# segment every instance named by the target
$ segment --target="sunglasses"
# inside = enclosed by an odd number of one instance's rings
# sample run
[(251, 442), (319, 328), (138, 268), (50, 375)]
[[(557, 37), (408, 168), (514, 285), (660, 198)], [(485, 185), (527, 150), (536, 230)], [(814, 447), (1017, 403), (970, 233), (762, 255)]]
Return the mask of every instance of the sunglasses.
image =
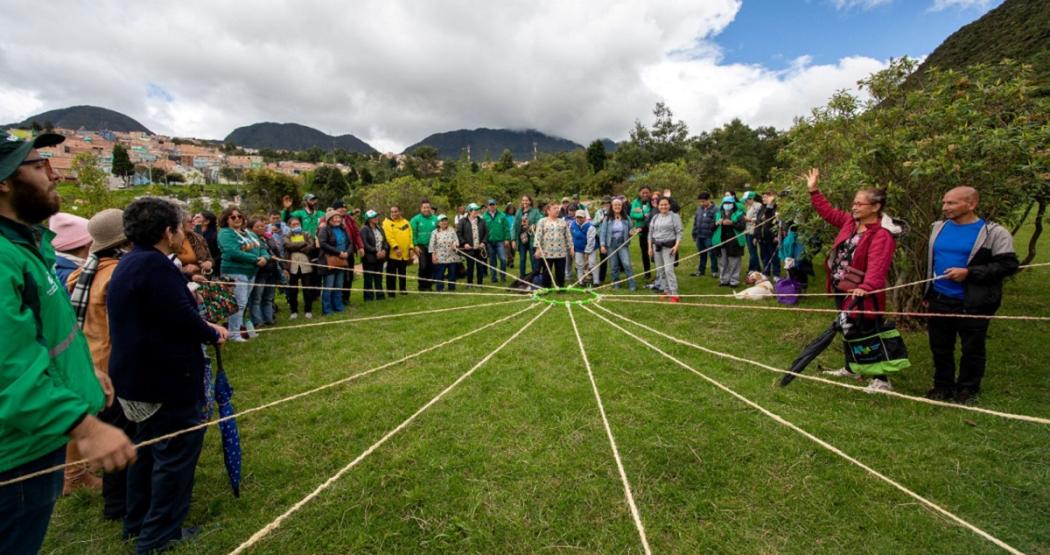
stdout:
[(232, 214), (227, 218), (231, 220), (235, 219), (239, 220), (242, 219), (242, 216), (238, 214)]

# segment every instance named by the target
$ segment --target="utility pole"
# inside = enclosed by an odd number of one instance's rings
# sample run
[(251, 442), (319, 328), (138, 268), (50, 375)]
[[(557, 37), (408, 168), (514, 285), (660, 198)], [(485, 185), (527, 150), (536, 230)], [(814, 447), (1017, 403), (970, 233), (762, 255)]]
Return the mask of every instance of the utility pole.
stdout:
[(537, 141), (533, 141), (533, 161), (536, 161), (538, 157), (538, 150)]
[(471, 145), (468, 143), (466, 147), (468, 162), (472, 162), (471, 153)]

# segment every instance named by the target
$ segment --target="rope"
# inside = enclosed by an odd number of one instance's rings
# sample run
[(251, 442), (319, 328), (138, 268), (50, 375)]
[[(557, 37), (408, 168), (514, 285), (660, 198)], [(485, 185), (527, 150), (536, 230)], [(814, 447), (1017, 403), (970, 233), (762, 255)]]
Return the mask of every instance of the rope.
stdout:
[[(471, 331), (383, 365), (352, 375), (330, 383), (258, 406), (244, 410), (229, 416), (209, 421), (148, 440), (135, 445), (136, 449), (147, 446), (191, 432), (206, 428), (223, 422), (276, 406), (329, 389), (371, 374), (378, 371), (409, 360), (463, 339), (518, 316), (539, 305), (531, 304), (524, 309)], [(0, 487), (2, 487), (52, 473), (64, 469), (65, 467), (89, 463), (89, 459), (82, 459), (77, 461), (69, 462), (0, 482)]]
[[(745, 235), (745, 233), (737, 233), (728, 239), (704, 249), (698, 251), (690, 255), (679, 258), (678, 263), (683, 262), (704, 253), (717, 249), (723, 245), (735, 240), (740, 237)], [(596, 287), (595, 290), (610, 287), (627, 282), (641, 275), (645, 274), (644, 270), (623, 279)], [(762, 225), (776, 218), (775, 215), (755, 225)], [(642, 249), (647, 249), (649, 245), (640, 245)], [(629, 243), (630, 239), (625, 242)]]
[(585, 306), (583, 308), (625, 334), (695, 374), (711, 384), (782, 425), (796, 432), (825, 449), (851, 463), (960, 525), (1008, 552), (1015, 555), (1024, 555), (1020, 551), (994, 536), (908, 488), (847, 454), (840, 449), (821, 439), (738, 393), (732, 389), (713, 379), (637, 336), (589, 308)]
[(968, 411), (991, 415), (1007, 419), (1017, 420), (1041, 424), (1050, 425), (1050, 418), (1031, 416), (1019, 414), (1002, 412), (984, 408), (928, 399), (924, 397), (914, 396), (888, 390), (869, 390), (863, 387), (819, 377), (802, 374), (795, 374), (787, 370), (778, 368), (727, 353), (717, 351), (688, 342), (617, 314), (599, 305), (595, 305), (603, 312), (653, 333), (675, 342), (704, 352), (731, 360), (748, 364), (779, 374), (794, 374), (796, 378), (805, 379), (867, 393), (876, 393), (931, 405)]
[[(918, 280), (871, 291), (866, 294), (870, 295), (885, 292), (944, 279), (944, 275)], [(834, 293), (822, 292), (820, 293), (773, 293), (778, 297), (830, 297), (844, 295), (844, 293)], [(682, 294), (677, 296), (684, 298), (735, 298), (734, 293), (720, 293), (716, 294)], [(1050, 266), (1050, 263), (1037, 263), (1019, 266), (1017, 270)], [(619, 294), (604, 294), (603, 297), (631, 297), (635, 295)]]
[(403, 313), (366, 317), (342, 319), (294, 325), (281, 326), (257, 329), (256, 332), (269, 332), (331, 325), (337, 324), (397, 318), (399, 317), (421, 315), (429, 315), (438, 313), (472, 309), (518, 303), (528, 302), (532, 300), (530, 297), (525, 299), (478, 304), (432, 310), (425, 310)]
[(472, 256), (468, 254), (465, 250), (458, 248), (455, 250), (467, 258), (468, 258), (490, 269), (500, 273), (511, 278), (513, 284), (520, 279), (511, 274), (487, 263), (483, 260)]
[(396, 427), (388, 432), (349, 463), (282, 514), (258, 531), (232, 551), (230, 555), (236, 555), (256, 544), (277, 528), (289, 517), (319, 495), (391, 438), (410, 424), (419, 416), (474, 373), (479, 368), (487, 362), (507, 345), (519, 336), (552, 307), (548, 306), (472, 367)]
[[(358, 272), (356, 268), (341, 267), (311, 262), (296, 262), (296, 263), (310, 266), (318, 268), (332, 269), (336, 270)], [(398, 273), (398, 277), (403, 277), (409, 279), (434, 283), (444, 283), (444, 280), (429, 278), (424, 278), (414, 275), (409, 275), (407, 273), (403, 276)], [(500, 290), (513, 290), (507, 287), (479, 285), (481, 287)], [(389, 275), (385, 272), (379, 272), (368, 270), (361, 268), (360, 273), (369, 273), (383, 275)], [(292, 260), (275, 257), (271, 259), (283, 262), (293, 262)]]
[(587, 372), (603, 423), (623, 485), (625, 497), (627, 502), (645, 554), (651, 555), (651, 550), (647, 538), (644, 526), (634, 499), (630, 484), (626, 475), (616, 442), (612, 432), (588, 357), (586, 352), (570, 305), (566, 303), (566, 306)]
[[(1035, 321), (1039, 322), (1050, 321), (1050, 317), (1014, 315), (993, 315), (950, 313), (934, 313), (891, 311), (851, 310), (850, 314), (900, 316), (934, 318), (957, 318), (999, 320)], [(769, 306), (759, 305), (737, 304), (694, 303), (672, 303), (673, 305), (691, 307), (740, 309), (821, 313), (832, 313), (837, 314), (843, 311), (836, 309)], [(659, 301), (634, 300), (620, 297), (617, 302), (632, 304), (653, 304), (668, 305), (668, 303)], [(603, 299), (610, 295), (602, 295)]]
[[(602, 265), (603, 264), (607, 264), (610, 259), (620, 250), (631, 243), (632, 236), (628, 236), (619, 247), (618, 247), (611, 252), (605, 255), (605, 259), (601, 261), (593, 271), (599, 271)], [(573, 283), (570, 287), (576, 287), (585, 279), (589, 272), (584, 274)], [(629, 216), (625, 218), (629, 226), (630, 222)], [(599, 246), (599, 253), (600, 251), (600, 244)]]
[[(457, 295), (482, 296), (501, 297), (520, 296), (522, 292), (514, 289), (506, 288), (507, 293), (466, 292), (454, 291), (413, 291), (409, 292), (399, 291), (395, 293), (405, 295), (449, 295), (453, 296)], [(308, 286), (304, 285), (294, 286), (279, 284), (267, 284), (253, 283), (252, 287), (264, 287), (287, 288), (295, 289), (299, 287), (306, 289), (325, 291), (353, 291), (353, 289), (348, 287), (341, 287)], [(230, 285), (230, 282), (224, 281), (209, 281), (197, 282), (202, 283), (226, 285)], [(376, 293), (386, 293), (386, 289), (375, 290)], [(513, 294), (509, 291), (515, 291)]]

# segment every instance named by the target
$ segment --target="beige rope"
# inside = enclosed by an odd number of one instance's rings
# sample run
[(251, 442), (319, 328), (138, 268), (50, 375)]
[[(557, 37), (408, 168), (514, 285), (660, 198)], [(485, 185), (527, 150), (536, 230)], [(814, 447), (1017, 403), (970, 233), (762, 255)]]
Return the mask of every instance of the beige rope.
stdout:
[[(398, 292), (398, 294), (406, 296), (423, 295), (457, 296), (476, 296), (505, 297), (520, 296), (523, 291), (507, 288), (505, 293), (471, 292), (459, 291), (424, 291)], [(288, 288), (295, 289), (299, 288), (323, 291), (353, 291), (353, 289), (348, 287), (341, 287), (307, 286), (306, 285), (292, 286), (277, 283), (271, 284), (252, 283), (252, 287)], [(214, 280), (210, 281), (206, 281), (196, 283), (202, 283), (226, 285), (231, 285), (231, 282)], [(381, 290), (376, 290), (376, 293), (386, 293), (385, 289)]]
[[(232, 415), (209, 421), (148, 440), (135, 445), (136, 449), (170, 439), (191, 432), (209, 427), (230, 420), (256, 412), (264, 410), (344, 384), (397, 364), (404, 362), (463, 339), (518, 316), (539, 305), (533, 303), (522, 310), (461, 335), (437, 344), (383, 365), (355, 374), (327, 384), (236, 413)], [(69, 462), (0, 482), (1, 487), (49, 474), (63, 469), (67, 467), (91, 462), (87, 459), (82, 459), (77, 461)]]
[(924, 397), (913, 396), (889, 390), (869, 390), (864, 387), (804, 374), (795, 374), (785, 369), (778, 368), (727, 353), (717, 351), (691, 343), (662, 332), (639, 322), (631, 320), (615, 313), (599, 305), (594, 305), (599, 309), (608, 314), (672, 341), (713, 355), (748, 364), (779, 374), (792, 374), (797, 378), (813, 381), (868, 393), (875, 393), (942, 407), (970, 411), (1010, 419), (1042, 424), (1050, 424), (1050, 418), (1038, 417), (1004, 412), (978, 407), (928, 399)]
[(693, 368), (671, 355), (652, 345), (584, 305), (584, 309), (620, 331), (700, 377), (711, 384), (782, 425), (796, 432), (820, 446), (851, 463), (960, 525), (1008, 552), (1015, 555), (1023, 555), (1022, 552), (994, 536), (908, 488), (847, 454), (840, 449), (821, 439), (740, 394), (728, 387)]
[(456, 250), (465, 257), (475, 261), (480, 264), (490, 269), (510, 277), (512, 284), (520, 279), (515, 276), (488, 263), (483, 260), (476, 257), (469, 255), (464, 249), (457, 248)]
[[(358, 273), (355, 268), (341, 267), (311, 262), (297, 262), (297, 263), (314, 267), (339, 270)], [(432, 278), (422, 278), (415, 275), (408, 275), (406, 271), (405, 279), (435, 283), (444, 283), (444, 281)], [(479, 285), (479, 287), (508, 291), (512, 291), (510, 287), (506, 287), (487, 285)], [(383, 275), (389, 275), (385, 272), (378, 272), (367, 270), (362, 268), (359, 273), (368, 273)], [(271, 257), (275, 260), (283, 262), (292, 262), (292, 260), (275, 257)], [(399, 273), (397, 277), (402, 277)]]
[(258, 531), (232, 551), (230, 555), (236, 555), (244, 551), (260, 541), (277, 528), (289, 517), (319, 495), (391, 438), (410, 424), (420, 415), (436, 403), (488, 361), (507, 345), (519, 336), (550, 309), (552, 305), (548, 306), (451, 384), (418, 409), (396, 427), (388, 432), (349, 463), (282, 514)]
[[(657, 304), (668, 306), (757, 310), (839, 314), (843, 310), (833, 309), (771, 306), (748, 304), (685, 303), (681, 302), (671, 303), (653, 300), (635, 300), (630, 298), (616, 297), (616, 303), (641, 304)], [(963, 313), (935, 313), (892, 311), (850, 310), (850, 314), (869, 315), (880, 315), (937, 318), (952, 318), (1002, 320), (1035, 321), (1041, 322), (1050, 321), (1050, 317), (1038, 316), (1010, 315), (990, 315)], [(606, 295), (600, 295), (604, 299), (612, 296)]]
[(331, 325), (338, 324), (398, 318), (400, 317), (420, 315), (430, 315), (438, 313), (473, 309), (519, 303), (528, 302), (532, 301), (531, 297), (524, 299), (477, 304), (440, 309), (434, 309), (367, 317), (342, 319), (293, 325), (280, 326), (267, 328), (256, 329), (257, 332), (269, 332)]
[(588, 357), (573, 314), (571, 304), (566, 304), (566, 306), (587, 372), (603, 423), (613, 454), (615, 462), (623, 484), (625, 497), (633, 520), (639, 535), (643, 550), (646, 555), (651, 555), (651, 549), (648, 542), (646, 532), (633, 496), (632, 490), (625, 471), (614, 436), (612, 432)]

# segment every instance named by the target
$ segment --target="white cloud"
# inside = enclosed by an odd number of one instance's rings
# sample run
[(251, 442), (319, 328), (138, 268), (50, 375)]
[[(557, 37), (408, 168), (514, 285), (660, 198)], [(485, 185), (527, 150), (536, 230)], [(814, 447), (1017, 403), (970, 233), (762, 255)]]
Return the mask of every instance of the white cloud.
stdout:
[[(0, 35), (0, 122), (17, 121), (39, 111), (77, 104), (95, 104), (127, 113), (157, 132), (220, 139), (235, 127), (261, 121), (299, 122), (333, 134), (352, 133), (383, 150), (399, 150), (433, 132), (482, 126), (538, 129), (585, 143), (597, 137), (624, 138), (636, 117), (647, 122), (654, 102), (664, 99), (697, 132), (717, 126), (737, 116), (753, 124), (785, 125), (882, 64), (872, 59), (849, 58), (832, 65), (816, 66), (804, 58), (782, 72), (749, 65), (723, 64), (712, 38), (730, 24), (740, 8), (740, 0), (706, 0), (702, 2), (626, 0), (605, 4), (553, 0), (496, 2), (461, 0), (442, 3), (370, 0), (348, 4), (321, 0), (280, 0), (250, 4), (189, 0), (161, 3), (56, 0), (8, 5), (8, 20), (17, 22)], [(43, 32), (56, 40), (38, 40)]]
[(942, 11), (951, 8), (966, 9), (977, 8), (983, 10), (987, 9), (993, 0), (935, 0), (928, 11), (935, 12)]
[(849, 10), (854, 9), (867, 10), (884, 5), (890, 4), (894, 0), (831, 0), (832, 4), (839, 10)]

